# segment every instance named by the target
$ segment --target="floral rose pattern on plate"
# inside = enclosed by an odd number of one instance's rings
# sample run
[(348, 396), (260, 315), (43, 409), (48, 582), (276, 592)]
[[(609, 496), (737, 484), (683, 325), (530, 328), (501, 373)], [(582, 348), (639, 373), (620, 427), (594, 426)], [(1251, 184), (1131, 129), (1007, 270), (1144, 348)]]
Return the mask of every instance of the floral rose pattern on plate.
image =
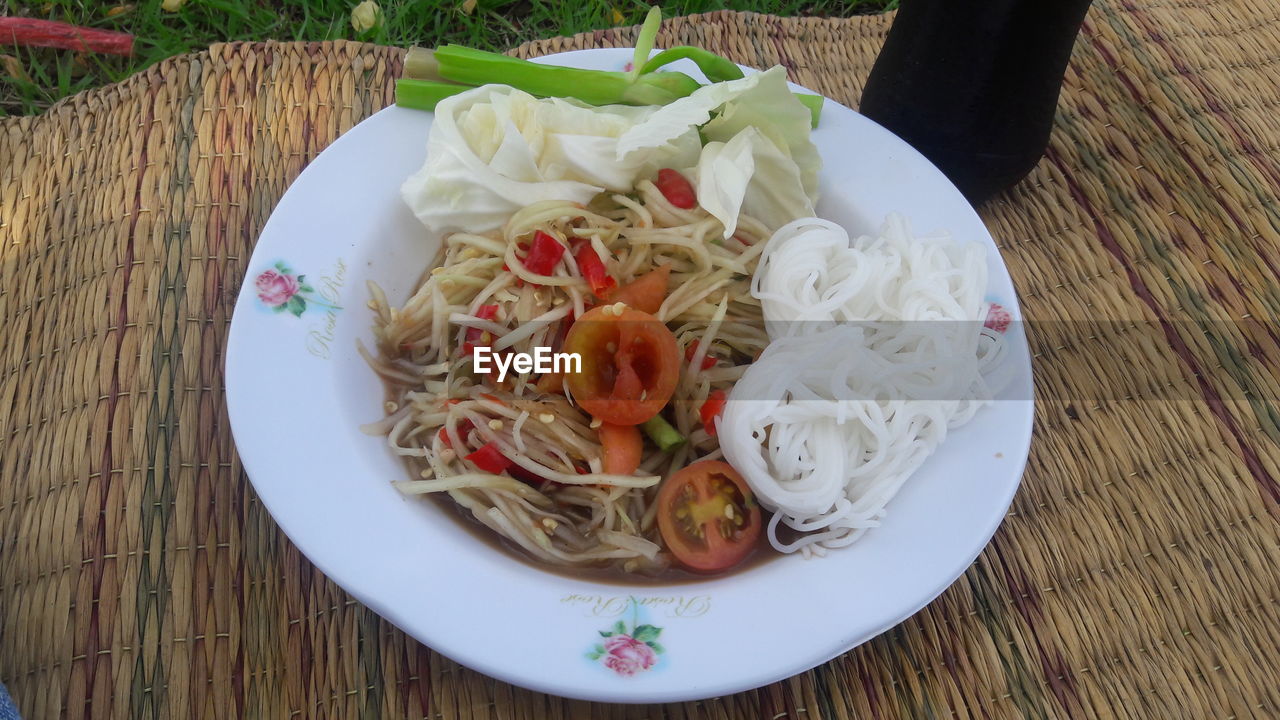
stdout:
[(588, 659), (601, 661), (603, 665), (621, 676), (632, 676), (652, 668), (658, 662), (658, 655), (664, 653), (666, 649), (656, 641), (663, 629), (650, 624), (640, 624), (638, 620), (639, 604), (632, 598), (632, 621), (630, 627), (622, 620), (618, 620), (610, 629), (599, 631), (599, 635), (603, 638), (602, 642), (596, 644), (586, 655)]
[(1012, 315), (1006, 308), (999, 304), (991, 301), (984, 322), (984, 326), (999, 333), (1005, 333), (1008, 329), (1012, 321)]
[(278, 313), (286, 311), (300, 318), (311, 304), (335, 310), (342, 309), (317, 297), (315, 289), (307, 283), (305, 275), (296, 274), (283, 261), (277, 261), (273, 267), (259, 274), (254, 282), (259, 300), (267, 307)]

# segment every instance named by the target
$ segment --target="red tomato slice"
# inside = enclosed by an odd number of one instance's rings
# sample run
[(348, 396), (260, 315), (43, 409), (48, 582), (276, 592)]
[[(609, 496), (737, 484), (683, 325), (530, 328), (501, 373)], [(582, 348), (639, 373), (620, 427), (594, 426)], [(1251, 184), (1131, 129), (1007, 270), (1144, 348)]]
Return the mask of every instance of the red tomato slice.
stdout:
[(589, 310), (571, 326), (564, 344), (564, 352), (578, 354), (581, 359), (581, 372), (566, 374), (566, 380), (574, 401), (591, 415), (605, 422), (622, 425), (637, 425), (656, 415), (669, 401), (675, 389), (680, 369), (680, 359), (675, 337), (665, 325), (648, 313), (629, 308), (614, 313), (615, 305), (606, 305)]
[(631, 475), (639, 468), (643, 450), (643, 441), (638, 427), (631, 425), (617, 425), (603, 422), (597, 431), (603, 448), (603, 471), (608, 474)]
[(663, 481), (657, 497), (657, 522), (665, 545), (679, 563), (696, 572), (713, 573), (727, 570), (744, 560), (755, 547), (762, 530), (761, 511), (753, 495), (743, 479), (731, 466), (721, 461), (703, 461), (689, 465)]
[(670, 264), (665, 264), (637, 278), (630, 283), (614, 292), (609, 299), (613, 302), (623, 302), (630, 307), (652, 314), (656, 314), (660, 308), (667, 294), (667, 286), (671, 268)]

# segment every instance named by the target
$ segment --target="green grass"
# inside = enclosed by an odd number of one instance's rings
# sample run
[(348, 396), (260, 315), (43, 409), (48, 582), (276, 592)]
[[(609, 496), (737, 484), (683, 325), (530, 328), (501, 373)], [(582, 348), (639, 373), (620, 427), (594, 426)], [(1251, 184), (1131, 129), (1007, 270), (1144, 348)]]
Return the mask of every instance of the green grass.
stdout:
[[(528, 40), (642, 22), (647, 6), (634, 0), (615, 0), (614, 4), (597, 0), (480, 0), (471, 13), (464, 13), (462, 0), (384, 0), (380, 26), (362, 33), (354, 32), (349, 16), (357, 0), (188, 0), (178, 12), (163, 11), (160, 0), (116, 4), (68, 0), (25, 2), (0, 0), (0, 14), (62, 21), (85, 26), (129, 32), (135, 36), (135, 55), (126, 59), (56, 50), (20, 48), (0, 45), (0, 115), (40, 113), (64, 96), (122, 79), (167, 57), (204, 48), (214, 42), (252, 40), (324, 40), (346, 38), (400, 46), (416, 44), (434, 46), (450, 42), (491, 50), (503, 50)], [(678, 0), (663, 5), (666, 17), (724, 9), (750, 10), (786, 16), (843, 16), (884, 11), (897, 5), (895, 0)]]

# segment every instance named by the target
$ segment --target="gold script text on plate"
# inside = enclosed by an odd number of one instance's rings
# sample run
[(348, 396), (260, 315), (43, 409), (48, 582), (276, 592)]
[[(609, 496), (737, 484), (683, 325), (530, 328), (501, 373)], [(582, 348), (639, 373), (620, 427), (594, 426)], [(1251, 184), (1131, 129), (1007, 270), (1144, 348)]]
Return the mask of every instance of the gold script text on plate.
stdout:
[(585, 606), (588, 615), (600, 617), (617, 617), (628, 609), (630, 600), (633, 596), (636, 603), (656, 611), (664, 611), (667, 617), (679, 617), (690, 618), (703, 616), (710, 610), (711, 600), (710, 595), (634, 596), (621, 595), (613, 596), (571, 593), (561, 598), (561, 603)]
[(336, 262), (331, 274), (321, 276), (317, 285), (317, 294), (333, 307), (328, 308), (320, 324), (313, 324), (307, 333), (306, 344), (308, 352), (319, 358), (327, 360), (330, 356), (332, 343), (336, 335), (337, 312), (340, 307), (341, 292), (346, 280), (346, 265), (340, 257)]

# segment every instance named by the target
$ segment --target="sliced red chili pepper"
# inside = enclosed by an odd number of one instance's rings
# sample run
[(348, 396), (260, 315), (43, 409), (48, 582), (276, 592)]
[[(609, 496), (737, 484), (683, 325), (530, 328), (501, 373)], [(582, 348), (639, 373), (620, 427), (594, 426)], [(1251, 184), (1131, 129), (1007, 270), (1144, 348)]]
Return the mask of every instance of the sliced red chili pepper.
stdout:
[[(467, 328), (465, 333), (461, 352), (464, 357), (472, 355), (476, 346), (482, 344), (487, 345), (492, 339), (491, 333), (478, 328)], [(483, 320), (492, 320), (496, 318), (498, 307), (497, 304), (479, 306), (473, 316)]]
[(565, 246), (561, 244), (552, 236), (542, 231), (535, 231), (533, 243), (527, 254), (522, 261), (525, 268), (531, 272), (541, 275), (550, 275), (556, 265), (562, 257), (565, 251)]
[(696, 193), (691, 183), (680, 173), (674, 169), (664, 168), (659, 171), (655, 181), (655, 185), (667, 200), (676, 207), (684, 209), (691, 209), (697, 206)]
[[(685, 357), (686, 361), (692, 363), (695, 355), (701, 343), (696, 341), (688, 346), (685, 353)], [(707, 353), (703, 358), (701, 365), (701, 370), (706, 370), (715, 366), (717, 362), (716, 358)]]
[[(464, 419), (457, 424), (458, 436), (465, 441), (467, 435), (474, 427), (474, 423), (469, 419)], [(442, 427), (438, 432), (438, 436), (445, 447), (451, 447), (451, 442), (446, 427)]]
[(582, 241), (576, 247), (574, 256), (583, 277), (587, 282), (593, 294), (602, 299), (606, 298), (611, 291), (618, 286), (615, 279), (607, 273), (607, 269), (589, 241)]
[(495, 474), (501, 473), (511, 465), (512, 461), (502, 453), (496, 444), (490, 442), (473, 452), (465, 456), (465, 459), (473, 464), (480, 470)]
[[(517, 277), (515, 283), (517, 287), (524, 287), (524, 282), (523, 278)], [(512, 271), (508, 264), (505, 261), (502, 266), (502, 269), (507, 272)]]
[(702, 423), (709, 435), (716, 436), (716, 431), (714, 420), (723, 410), (727, 400), (727, 396), (724, 390), (718, 389), (712, 391), (700, 409), (700, 416)]
[(492, 334), (478, 328), (467, 328), (462, 347), (462, 354), (464, 357), (472, 355), (477, 345), (488, 345), (492, 340)]
[(518, 464), (513, 462), (506, 470), (513, 478), (531, 485), (539, 485), (547, 481), (547, 479), (537, 475)]

